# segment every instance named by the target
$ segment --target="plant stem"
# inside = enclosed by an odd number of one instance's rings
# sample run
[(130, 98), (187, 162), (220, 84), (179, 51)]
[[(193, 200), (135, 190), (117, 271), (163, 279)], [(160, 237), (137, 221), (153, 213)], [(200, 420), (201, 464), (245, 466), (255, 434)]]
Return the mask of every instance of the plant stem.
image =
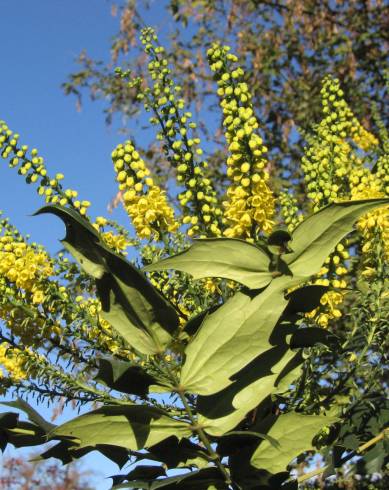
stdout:
[[(191, 423), (193, 431), (196, 432), (200, 440), (204, 445), (208, 452), (210, 457), (222, 474), (224, 478), (227, 485), (231, 485), (232, 483), (230, 476), (224, 465), (222, 463), (219, 456), (212, 447), (212, 446), (207, 436), (202, 427), (198, 425), (196, 417), (193, 412), (189, 404), (184, 392), (181, 387), (177, 387), (175, 391), (179, 396), (182, 403), (187, 413), (189, 419)], [(174, 374), (170, 369), (170, 367), (163, 357), (162, 355), (161, 358), (168, 375), (174, 383), (175, 387), (179, 385), (178, 380)]]
[(222, 463), (221, 463), (219, 455), (215, 452), (207, 436), (202, 428), (198, 426), (197, 421), (189, 405), (184, 393), (178, 391), (178, 394), (185, 408), (193, 426), (199, 438), (206, 448), (211, 458), (214, 462), (223, 475), (227, 484), (229, 485), (232, 483), (229, 475), (226, 469)]
[[(382, 432), (365, 443), (359, 446), (357, 450), (352, 452), (341, 460), (341, 466), (353, 457), (360, 454), (367, 449), (384, 439), (389, 429), (384, 429)], [(298, 483), (301, 483), (323, 473), (327, 470), (329, 466), (327, 465), (323, 467), (315, 470), (314, 470), (299, 477), (297, 480)]]

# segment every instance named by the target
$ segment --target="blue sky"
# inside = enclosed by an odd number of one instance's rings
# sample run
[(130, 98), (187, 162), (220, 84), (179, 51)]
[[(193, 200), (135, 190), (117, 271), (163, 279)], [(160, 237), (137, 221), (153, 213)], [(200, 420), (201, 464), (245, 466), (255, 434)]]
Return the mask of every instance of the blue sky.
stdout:
[[(1, 1), (0, 38), (2, 50), (0, 74), (0, 119), (5, 120), (11, 129), (20, 134), (20, 142), (37, 148), (44, 159), (51, 175), (60, 172), (65, 174), (64, 186), (79, 190), (79, 196), (92, 202), (91, 215), (106, 214), (107, 204), (117, 191), (110, 155), (112, 150), (124, 137), (117, 132), (117, 125), (106, 126), (103, 113), (104, 101), (91, 102), (85, 96), (81, 112), (76, 111), (74, 97), (64, 97), (61, 86), (68, 74), (79, 67), (73, 61), (84, 48), (92, 58), (108, 61), (111, 37), (118, 31), (118, 19), (110, 15), (111, 2), (91, 0), (40, 0), (36, 2), (29, 0)], [(0, 207), (24, 233), (30, 232), (33, 239), (41, 241), (52, 250), (56, 249), (58, 239), (63, 231), (56, 219), (48, 217), (33, 218), (28, 216), (42, 204), (42, 199), (37, 195), (33, 186), (29, 187), (14, 169), (8, 169), (6, 162), (0, 161)], [(164, 0), (157, 0), (149, 12), (144, 12), (144, 19), (151, 24), (161, 22)], [(118, 211), (115, 217), (122, 220), (123, 215)]]
[[(91, 215), (105, 215), (108, 203), (117, 191), (110, 155), (111, 151), (124, 137), (117, 132), (117, 126), (107, 127), (104, 121), (102, 102), (92, 103), (85, 98), (81, 113), (76, 111), (74, 98), (63, 96), (60, 85), (76, 67), (74, 60), (83, 48), (93, 57), (108, 61), (110, 40), (118, 29), (118, 19), (110, 16), (110, 1), (92, 0), (0, 0), (0, 41), (1, 45), (0, 90), (0, 120), (4, 120), (12, 130), (20, 134), (20, 143), (35, 147), (45, 159), (50, 175), (60, 172), (65, 174), (64, 186), (78, 190), (81, 198), (92, 201)], [(49, 216), (35, 217), (28, 216), (43, 204), (42, 198), (38, 196), (33, 186), (27, 186), (23, 178), (13, 169), (9, 169), (6, 162), (0, 159), (0, 207), (23, 234), (30, 233), (33, 240), (41, 243), (54, 253), (59, 247), (58, 241), (63, 235), (63, 228), (57, 219)], [(86, 467), (106, 475), (118, 473), (116, 465), (110, 465), (106, 459), (91, 455), (84, 459)], [(146, 21), (151, 24), (161, 22), (163, 0), (156, 0), (150, 12), (144, 12)], [(103, 480), (94, 487), (99, 490), (110, 488), (110, 480)], [(124, 223), (124, 213), (117, 209), (113, 216)], [(72, 415), (68, 409), (64, 417)]]

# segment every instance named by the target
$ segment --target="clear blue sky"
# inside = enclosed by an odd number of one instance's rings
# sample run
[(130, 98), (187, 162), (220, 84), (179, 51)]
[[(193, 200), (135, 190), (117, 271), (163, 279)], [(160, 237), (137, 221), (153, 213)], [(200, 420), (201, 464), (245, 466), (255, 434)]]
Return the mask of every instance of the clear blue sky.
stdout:
[[(80, 197), (92, 201), (91, 215), (105, 215), (107, 204), (117, 191), (110, 155), (111, 151), (123, 138), (114, 126), (110, 128), (106, 127), (102, 113), (103, 103), (90, 103), (86, 98), (81, 112), (76, 112), (74, 99), (63, 95), (60, 87), (66, 76), (77, 68), (73, 60), (84, 48), (93, 57), (108, 61), (110, 40), (118, 29), (118, 19), (110, 16), (110, 2), (99, 0), (0, 0), (0, 40), (1, 50), (0, 79), (0, 119), (5, 120), (11, 129), (20, 134), (20, 142), (37, 148), (44, 159), (51, 175), (60, 172), (65, 174), (65, 186), (79, 190)], [(23, 178), (13, 169), (9, 169), (5, 161), (0, 159), (0, 208), (23, 233), (30, 233), (33, 240), (41, 242), (52, 252), (59, 248), (58, 240), (63, 236), (63, 226), (53, 217), (30, 217), (29, 215), (43, 204), (42, 198), (36, 194), (35, 186), (27, 186)], [(90, 456), (85, 459), (85, 466), (106, 476), (117, 473), (117, 467), (106, 462), (105, 458)], [(160, 23), (164, 0), (156, 0), (150, 12), (144, 14), (146, 21), (152, 25)], [(110, 489), (110, 479), (95, 484), (98, 490)], [(117, 210), (113, 216), (122, 222), (124, 214)]]
[[(1, 61), (0, 70), (0, 119), (5, 120), (11, 129), (20, 134), (20, 142), (37, 148), (45, 160), (51, 175), (60, 172), (65, 174), (64, 185), (78, 190), (80, 197), (92, 201), (91, 215), (106, 214), (106, 205), (117, 191), (110, 155), (114, 146), (123, 141), (123, 135), (118, 134), (116, 125), (107, 128), (102, 111), (104, 102), (91, 102), (85, 97), (81, 112), (76, 111), (74, 98), (64, 96), (60, 86), (70, 72), (78, 70), (74, 60), (83, 48), (95, 59), (108, 60), (111, 37), (118, 31), (118, 19), (110, 15), (111, 2), (98, 0), (38, 0), (0, 0), (1, 11), (0, 20)], [(27, 186), (22, 178), (1, 159), (0, 166), (0, 207), (24, 233), (30, 232), (33, 239), (41, 241), (52, 250), (56, 248), (62, 229), (58, 221), (50, 217), (31, 218), (27, 216), (43, 204), (42, 198), (37, 195), (33, 186)], [(144, 17), (151, 25), (160, 23), (165, 0), (156, 0), (150, 11), (144, 13)], [(115, 217), (121, 219), (120, 210)]]

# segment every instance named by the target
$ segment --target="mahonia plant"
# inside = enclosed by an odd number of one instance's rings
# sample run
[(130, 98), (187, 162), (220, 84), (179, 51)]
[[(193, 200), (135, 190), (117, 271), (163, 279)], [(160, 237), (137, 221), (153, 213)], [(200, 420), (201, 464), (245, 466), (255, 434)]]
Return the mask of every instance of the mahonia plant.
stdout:
[[(4, 404), (27, 414), (28, 422), (12, 411), (0, 414), (1, 445), (27, 446), (55, 442), (40, 458), (57, 457), (65, 464), (96, 449), (121, 467), (136, 463), (136, 468), (113, 477), (113, 488), (230, 489), (297, 489), (299, 484), (325, 470), (327, 475), (358, 454), (366, 454), (367, 461), (385, 447), (385, 414), (389, 409), (379, 384), (384, 375), (385, 337), (388, 308), (387, 276), (388, 240), (388, 137), (381, 123), (377, 137), (363, 128), (353, 113), (336, 78), (324, 77), (322, 88), (322, 120), (313, 123), (301, 161), (308, 203), (301, 209), (291, 182), (281, 191), (272, 184), (272, 166), (243, 69), (229, 47), (216, 42), (206, 51), (221, 106), (228, 153), (224, 168), (228, 185), (224, 196), (215, 190), (192, 114), (173, 79), (168, 57), (152, 28), (144, 28), (140, 38), (149, 61), (144, 79), (119, 69), (115, 72), (151, 113), (150, 123), (159, 127), (156, 137), (177, 181), (165, 188), (160, 185), (131, 139), (117, 146), (111, 153), (120, 199), (132, 225), (131, 231), (104, 216), (91, 220), (88, 201), (77, 201), (77, 191), (62, 188), (62, 173), (50, 180), (39, 152), (18, 144), (18, 137), (1, 121), (1, 155), (45, 197), (45, 205), (34, 214), (54, 214), (65, 223), (64, 249), (55, 256), (19, 233), (6, 217), (0, 221), (0, 336), (1, 390), (16, 399)], [(44, 420), (26, 400), (29, 395), (38, 401), (62, 399), (93, 409), (59, 426)], [(318, 471), (297, 475), (290, 472), (296, 461), (306, 461), (319, 449), (328, 464)], [(374, 368), (368, 380), (360, 369), (370, 361)], [(139, 254), (132, 262), (126, 258), (129, 245)]]

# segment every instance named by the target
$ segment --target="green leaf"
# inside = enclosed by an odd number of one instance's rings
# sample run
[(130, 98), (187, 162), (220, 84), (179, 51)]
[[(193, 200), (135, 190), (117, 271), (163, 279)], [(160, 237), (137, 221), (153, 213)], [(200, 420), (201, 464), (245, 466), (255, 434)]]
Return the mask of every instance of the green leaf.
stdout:
[(372, 474), (381, 472), (385, 464), (387, 458), (388, 452), (387, 447), (386, 449), (384, 441), (380, 441), (371, 449), (364, 454), (362, 460), (356, 463), (358, 473), (363, 473)]
[(53, 429), (56, 425), (47, 421), (30, 405), (24, 400), (18, 397), (15, 401), (5, 402), (1, 402), (2, 405), (4, 405), (19, 409), (28, 415), (29, 420), (35, 424), (42, 429), (46, 433)]
[(162, 476), (166, 476), (166, 472), (163, 467), (154, 465), (138, 465), (131, 471), (125, 475), (114, 475), (109, 477), (112, 479), (113, 488), (114, 487), (126, 481), (143, 480), (150, 480), (152, 481), (158, 477)]
[[(233, 384), (216, 394), (205, 397), (199, 395), (198, 402), (199, 423), (204, 426), (205, 431), (212, 436), (222, 436), (236, 427), (246, 416), (249, 412), (253, 410), (267, 397), (271, 394), (279, 392), (277, 384), (281, 374), (297, 355), (286, 346), (276, 346), (264, 352), (233, 377)], [(294, 378), (298, 376), (296, 372)], [(283, 392), (288, 387), (284, 387)]]
[(143, 326), (133, 307), (133, 302), (128, 300), (120, 289), (112, 276), (106, 273), (101, 280), (96, 280), (97, 292), (102, 304), (102, 309), (101, 316), (112, 325), (112, 326), (127, 343), (138, 351), (144, 354), (154, 354), (160, 351), (161, 347), (159, 341), (157, 345), (153, 338)]
[(218, 309), (221, 305), (215, 305), (211, 307), (190, 318), (185, 325), (183, 330), (188, 336), (192, 337), (197, 331), (200, 327), (204, 320), (206, 316), (212, 313)]
[[(21, 447), (25, 447), (37, 445), (47, 442), (45, 430), (33, 423), (22, 421), (19, 420), (19, 413), (11, 412), (0, 413), (0, 446), (1, 450), (5, 449), (8, 443), (13, 445), (18, 448)], [(12, 406), (12, 402), (4, 402), (4, 404)]]
[(18, 422), (19, 414), (14, 412), (2, 412), (4, 413), (0, 413), (0, 429), (4, 430), (5, 429), (12, 428), (16, 427)]
[(291, 348), (301, 348), (310, 347), (318, 343), (326, 345), (329, 347), (337, 347), (339, 344), (339, 339), (335, 335), (330, 332), (318, 327), (309, 327), (307, 328), (302, 328), (298, 329), (295, 333), (293, 333), (291, 338), (290, 343)]
[(278, 416), (267, 432), (267, 435), (277, 440), (281, 447), (276, 448), (267, 441), (261, 441), (251, 457), (251, 464), (256, 468), (274, 473), (285, 471), (289, 463), (300, 454), (305, 451), (314, 449), (312, 442), (315, 435), (325, 426), (330, 425), (336, 421), (338, 417), (321, 415), (303, 415), (294, 411)]
[(27, 447), (44, 444), (47, 440), (45, 431), (44, 431), (39, 427), (32, 423), (23, 421), (19, 421), (17, 427), (8, 429), (6, 431), (8, 442), (13, 445), (17, 448), (23, 447)]
[(251, 289), (257, 289), (262, 288), (269, 284), (272, 278), (271, 272), (269, 272), (270, 258), (265, 252), (256, 246), (245, 241), (237, 239), (221, 238), (213, 238), (196, 240), (189, 249), (176, 255), (145, 267), (144, 271), (151, 271), (171, 269), (179, 270), (192, 275), (194, 279), (198, 279), (208, 277), (218, 277), (233, 280), (242, 284)]
[(231, 376), (242, 369), (260, 354), (270, 348), (269, 339), (272, 330), (282, 313), (287, 303), (283, 295), (284, 283), (284, 278), (277, 278), (261, 293), (253, 298), (240, 291), (214, 312), (205, 317), (202, 325), (188, 345), (185, 351), (186, 357), (181, 373), (180, 382), (182, 387), (188, 392), (203, 395), (212, 395), (232, 384)]
[(218, 441), (219, 445), (221, 443), (221, 439), (232, 439), (235, 443), (235, 445), (241, 445), (242, 443), (241, 441), (247, 442), (248, 441), (252, 441), (252, 438), (257, 439), (261, 439), (266, 440), (272, 445), (277, 448), (279, 447), (279, 443), (277, 441), (266, 434), (252, 431), (248, 430), (236, 430), (227, 433), (222, 436)]
[(74, 210), (56, 205), (49, 205), (38, 210), (35, 214), (51, 213), (60, 217), (66, 225), (66, 235), (62, 242), (86, 272), (96, 279), (97, 290), (102, 304), (102, 315), (124, 339), (127, 343), (143, 354), (154, 354), (162, 351), (171, 339), (171, 335), (178, 326), (178, 317), (174, 308), (151, 284), (143, 274), (125, 259), (108, 248), (100, 239), (98, 234), (88, 221)]
[(62, 438), (66, 440), (73, 440), (76, 446), (80, 448), (90, 446), (94, 447), (101, 444), (117, 446), (133, 450), (139, 450), (156, 444), (174, 434), (178, 437), (191, 436), (191, 430), (189, 424), (172, 418), (163, 411), (149, 406), (135, 405), (131, 406), (106, 406), (78, 417), (58, 427), (49, 434), (53, 438)]
[(294, 290), (290, 293), (285, 296), (289, 301), (287, 308), (286, 313), (307, 313), (311, 311), (321, 305), (320, 301), (322, 297), (328, 290), (328, 286), (314, 285), (308, 285)]
[(129, 394), (134, 394), (140, 396), (146, 396), (149, 390), (149, 386), (157, 383), (154, 378), (143, 370), (140, 366), (134, 365), (130, 362), (121, 361), (113, 358), (111, 359), (99, 359), (99, 370), (95, 378), (98, 381), (103, 383), (110, 388), (114, 390)]
[(127, 449), (116, 446), (103, 444), (94, 446), (88, 446), (81, 449), (75, 446), (75, 442), (72, 440), (61, 440), (60, 442), (39, 455), (38, 457), (32, 459), (31, 461), (39, 461), (53, 457), (59, 459), (63, 464), (67, 464), (82, 457), (91, 452), (96, 450), (115, 463), (121, 468), (126, 464), (129, 458), (129, 452)]
[(379, 199), (375, 199), (334, 203), (323, 208), (316, 213), (310, 216), (297, 226), (292, 235), (292, 240), (291, 245), (294, 252), (285, 256), (285, 261), (288, 265), (297, 283), (317, 273), (326, 259), (334, 249), (337, 244), (349, 233), (350, 233), (355, 222), (363, 215), (378, 208), (389, 204), (389, 198), (383, 198)]
[(227, 490), (228, 487), (222, 478), (219, 470), (215, 467), (210, 467), (195, 471), (162, 479), (150, 480), (135, 480), (115, 486), (112, 490), (127, 488), (135, 488), (151, 490), (155, 490), (159, 488), (165, 488), (165, 490), (206, 490), (214, 489)]
[(279, 255), (287, 253), (291, 253), (292, 251), (287, 244), (291, 240), (291, 236), (288, 231), (280, 229), (272, 232), (269, 236), (267, 240), (268, 248), (270, 252)]
[(196, 466), (200, 468), (207, 466), (210, 460), (208, 455), (203, 447), (193, 443), (184, 437), (180, 441), (176, 436), (172, 436), (149, 448), (149, 452), (146, 455), (146, 459), (150, 459), (164, 463), (169, 468)]

